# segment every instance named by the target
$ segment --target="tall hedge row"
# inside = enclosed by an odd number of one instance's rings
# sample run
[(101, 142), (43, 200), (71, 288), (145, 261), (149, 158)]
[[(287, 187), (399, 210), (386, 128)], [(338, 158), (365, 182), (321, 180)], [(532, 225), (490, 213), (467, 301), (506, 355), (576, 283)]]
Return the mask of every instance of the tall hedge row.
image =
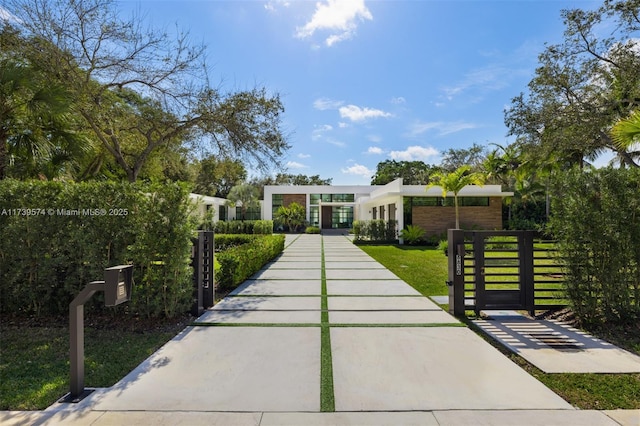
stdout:
[(556, 185), (552, 208), (553, 215), (550, 222), (550, 228), (559, 242), (562, 257), (566, 264), (566, 278), (567, 292), (574, 310), (583, 322), (594, 324), (605, 322), (624, 323), (636, 323), (640, 321), (640, 170), (609, 169), (594, 171), (573, 171), (562, 177)]
[(243, 221), (239, 220), (234, 220), (230, 221), (219, 221), (214, 224), (214, 232), (217, 234), (266, 234), (268, 235), (273, 233), (273, 221), (269, 220), (247, 220)]
[(354, 221), (353, 226), (354, 238), (355, 242), (369, 241), (372, 242), (391, 242), (397, 240), (397, 226), (398, 222), (395, 220), (386, 220), (379, 219), (375, 220), (368, 220)]
[[(110, 182), (75, 183), (2, 180), (0, 186), (0, 312), (5, 313), (22, 313), (40, 315), (67, 314), (69, 303), (86, 284), (95, 280), (102, 280), (105, 267), (128, 263), (135, 265), (133, 298), (121, 310), (131, 314), (147, 316), (172, 316), (188, 310), (191, 302), (190, 241), (195, 225), (188, 213), (191, 208), (186, 187), (176, 184), (144, 185)], [(88, 305), (99, 310), (102, 303), (102, 295), (97, 295)]]

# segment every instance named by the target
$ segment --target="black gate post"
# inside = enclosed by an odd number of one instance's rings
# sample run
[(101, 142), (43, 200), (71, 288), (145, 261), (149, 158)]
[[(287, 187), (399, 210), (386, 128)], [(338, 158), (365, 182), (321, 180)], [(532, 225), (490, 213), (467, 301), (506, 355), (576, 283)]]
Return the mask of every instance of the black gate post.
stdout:
[(192, 315), (199, 316), (208, 308), (214, 305), (215, 289), (214, 258), (214, 231), (198, 231), (198, 237), (192, 240), (193, 245), (192, 252), (193, 282), (194, 287), (192, 311)]
[(485, 310), (487, 302), (486, 298), (485, 275), (485, 246), (486, 236), (481, 232), (473, 232), (473, 244), (474, 266), (474, 284), (475, 306), (474, 310), (477, 317), (484, 308)]
[(448, 229), (448, 283), (447, 281), (449, 296), (449, 312), (455, 316), (465, 316), (465, 294), (464, 271), (464, 258), (465, 254), (464, 237), (464, 231), (457, 229)]
[(533, 246), (535, 231), (522, 231), (521, 238), (519, 238), (519, 253), (521, 265), (520, 274), (521, 283), (524, 294), (524, 306), (531, 316), (535, 316), (535, 290), (534, 267), (534, 250)]

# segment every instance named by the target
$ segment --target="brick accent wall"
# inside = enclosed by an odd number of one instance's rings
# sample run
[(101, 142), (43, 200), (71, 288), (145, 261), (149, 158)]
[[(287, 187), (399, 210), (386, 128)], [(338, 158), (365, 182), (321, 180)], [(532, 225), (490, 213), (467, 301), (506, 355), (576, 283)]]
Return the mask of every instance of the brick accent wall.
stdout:
[[(412, 209), (412, 223), (426, 230), (427, 236), (444, 233), (451, 228), (455, 228), (455, 207), (414, 206)], [(477, 206), (469, 207), (459, 207), (460, 217), (460, 226), (464, 228), (473, 226), (487, 230), (502, 229), (502, 199), (499, 197), (491, 197), (489, 203), (489, 207), (481, 207)]]
[(295, 202), (301, 205), (306, 208), (306, 195), (304, 194), (283, 194), (283, 204), (285, 207), (290, 205), (291, 203)]

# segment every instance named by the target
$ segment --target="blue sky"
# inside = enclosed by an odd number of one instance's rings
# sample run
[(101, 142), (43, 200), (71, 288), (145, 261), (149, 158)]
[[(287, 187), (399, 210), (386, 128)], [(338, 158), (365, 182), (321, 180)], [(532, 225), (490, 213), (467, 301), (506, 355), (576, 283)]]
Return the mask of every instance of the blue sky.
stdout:
[(179, 27), (189, 30), (192, 40), (206, 43), (214, 81), (218, 81), (223, 90), (241, 90), (261, 86), (281, 94), (285, 107), (284, 126), (292, 146), (287, 155), (288, 172), (332, 178), (334, 184), (368, 184), (379, 162), (387, 159), (423, 161), (437, 165), (448, 148), (468, 148), (473, 144), (508, 143), (503, 111), (513, 97), (526, 90), (545, 44), (561, 42), (563, 29), (559, 10), (566, 8), (592, 9), (600, 5), (599, 1), (528, 0), (495, 1), (451, 0), (443, 1), (413, 0), (379, 1), (345, 0), (297, 1), (137, 1), (121, 0), (123, 10), (140, 9), (153, 27)]

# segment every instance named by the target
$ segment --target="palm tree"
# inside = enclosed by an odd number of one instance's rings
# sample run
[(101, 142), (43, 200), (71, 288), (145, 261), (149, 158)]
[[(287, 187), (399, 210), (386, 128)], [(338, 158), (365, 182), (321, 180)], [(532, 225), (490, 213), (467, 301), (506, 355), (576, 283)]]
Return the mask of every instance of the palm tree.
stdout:
[(259, 206), (258, 194), (258, 190), (250, 184), (245, 183), (241, 183), (233, 187), (232, 187), (227, 197), (229, 201), (229, 205), (233, 207), (240, 205), (241, 209), (242, 220), (245, 220), (247, 208)]
[(4, 58), (0, 63), (0, 179), (7, 177), (9, 164), (13, 162), (17, 163), (21, 169), (21, 174), (27, 177), (43, 172), (50, 178), (55, 176), (65, 164), (77, 161), (87, 146), (86, 140), (73, 130), (70, 118), (71, 100), (68, 93), (60, 86), (43, 80), (41, 73), (35, 67)]
[[(618, 155), (620, 156), (623, 152), (628, 154), (632, 158), (640, 158), (640, 150), (633, 151), (629, 152), (628, 150), (634, 145), (640, 143), (640, 110), (633, 111), (629, 117), (620, 120), (612, 127), (611, 132), (612, 138), (616, 147), (619, 151)], [(621, 159), (621, 165), (624, 164)]]
[(459, 222), (459, 214), (458, 193), (465, 187), (469, 185), (476, 185), (483, 186), (485, 181), (485, 176), (480, 173), (474, 173), (470, 172), (472, 166), (464, 165), (454, 171), (449, 173), (443, 172), (438, 172), (432, 175), (431, 178), (432, 183), (426, 186), (427, 190), (434, 186), (440, 186), (442, 189), (442, 195), (446, 198), (449, 192), (452, 192), (454, 196), (454, 200), (456, 223), (456, 229), (460, 229)]

